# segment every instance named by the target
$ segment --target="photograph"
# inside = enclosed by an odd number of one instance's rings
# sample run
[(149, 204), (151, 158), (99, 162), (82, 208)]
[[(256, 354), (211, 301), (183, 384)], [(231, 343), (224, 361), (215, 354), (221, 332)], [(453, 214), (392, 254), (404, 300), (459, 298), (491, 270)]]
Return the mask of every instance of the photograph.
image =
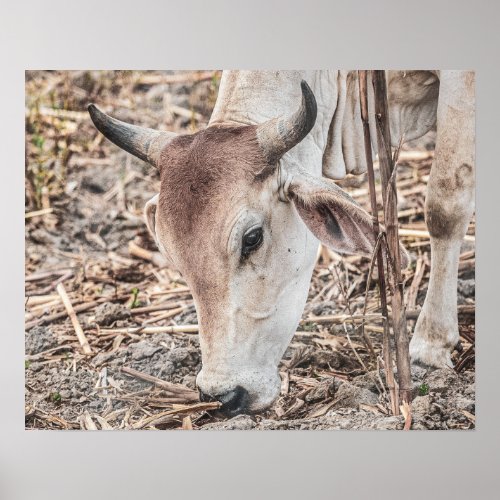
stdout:
[(369, 430), (474, 430), (476, 426), (475, 297), (475, 131), (476, 75), (474, 70), (387, 69), (255, 70), (100, 70), (25, 69), (25, 290), (24, 429), (33, 430)]

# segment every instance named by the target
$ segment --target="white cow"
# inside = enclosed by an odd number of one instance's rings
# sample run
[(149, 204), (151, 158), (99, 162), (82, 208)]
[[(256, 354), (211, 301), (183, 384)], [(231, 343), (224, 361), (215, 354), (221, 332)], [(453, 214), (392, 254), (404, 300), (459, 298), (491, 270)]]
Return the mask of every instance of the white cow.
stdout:
[[(200, 326), (202, 369), (196, 379), (202, 398), (220, 400), (223, 412), (230, 416), (245, 412), (255, 412), (270, 406), (279, 394), (280, 380), (277, 367), (296, 329), (305, 304), (319, 241), (338, 252), (370, 255), (374, 247), (370, 216), (330, 179), (340, 179), (348, 173), (360, 174), (366, 170), (362, 125), (360, 118), (357, 71), (224, 71), (209, 127), (195, 134), (177, 136), (129, 125), (107, 116), (92, 105), (88, 109), (97, 128), (115, 144), (160, 169), (161, 192), (149, 201), (145, 209), (147, 224), (164, 256), (183, 274), (192, 291)], [(437, 122), (437, 143), (426, 203), (426, 218), (431, 238), (432, 266), (428, 292), (410, 344), (412, 361), (436, 367), (451, 365), (450, 354), (458, 340), (457, 309), (457, 277), (460, 246), (474, 208), (474, 73), (462, 71), (389, 71), (388, 84), (392, 142), (415, 139), (426, 133)]]

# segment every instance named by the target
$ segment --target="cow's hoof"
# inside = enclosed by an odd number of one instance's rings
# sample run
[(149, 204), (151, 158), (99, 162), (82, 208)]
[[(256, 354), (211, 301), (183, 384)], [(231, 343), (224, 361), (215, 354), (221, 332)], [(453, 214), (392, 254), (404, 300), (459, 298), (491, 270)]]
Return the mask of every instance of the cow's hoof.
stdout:
[(453, 364), (451, 358), (451, 353), (450, 348), (436, 345), (424, 339), (415, 336), (411, 339), (410, 346), (410, 353), (411, 363), (427, 369), (432, 368), (432, 369), (449, 368), (453, 368)]

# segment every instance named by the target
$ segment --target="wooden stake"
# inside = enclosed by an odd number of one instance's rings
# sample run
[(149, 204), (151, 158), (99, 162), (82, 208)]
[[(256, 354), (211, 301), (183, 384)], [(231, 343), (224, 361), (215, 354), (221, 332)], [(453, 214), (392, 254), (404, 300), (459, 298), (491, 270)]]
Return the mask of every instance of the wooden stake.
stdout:
[(387, 236), (388, 264), (392, 269), (392, 274), (394, 278), (392, 300), (393, 329), (396, 348), (396, 358), (400, 395), (402, 401), (410, 404), (412, 399), (412, 391), (409, 349), (409, 340), (407, 331), (404, 298), (404, 288), (401, 271), (401, 260), (398, 227), (396, 179), (395, 164), (391, 151), (391, 141), (385, 71), (378, 70), (373, 72), (372, 84), (374, 88), (375, 110), (375, 117), (377, 125), (377, 136), (379, 155), (379, 162), (382, 185), (382, 192), (385, 196), (384, 203), (384, 218)]
[(84, 333), (74, 309), (66, 292), (63, 283), (59, 283), (56, 289), (61, 298), (68, 315), (72, 323), (74, 329), (84, 353), (84, 354), (88, 355), (92, 354), (92, 350)]
[[(391, 402), (392, 414), (399, 415), (399, 399), (396, 391), (393, 370), (393, 363), (390, 345), (390, 336), (388, 320), (388, 313), (385, 278), (383, 253), (384, 245), (382, 241), (377, 253), (378, 279), (381, 303), (382, 314), (385, 318), (383, 326), (384, 330), (383, 335), (383, 355), (387, 384), (389, 391)], [(377, 242), (379, 238), (380, 228), (379, 224), (372, 153), (371, 137), (369, 128), (368, 109), (367, 78), (367, 70), (362, 71), (358, 71), (361, 112), (364, 134), (365, 153), (366, 157), (372, 215), (374, 237)]]

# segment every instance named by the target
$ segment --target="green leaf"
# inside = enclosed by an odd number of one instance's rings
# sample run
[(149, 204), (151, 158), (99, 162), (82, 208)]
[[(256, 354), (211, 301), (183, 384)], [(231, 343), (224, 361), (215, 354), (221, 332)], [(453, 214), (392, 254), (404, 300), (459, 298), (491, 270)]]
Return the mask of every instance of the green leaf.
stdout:
[(425, 383), (423, 383), (418, 387), (418, 391), (420, 396), (424, 396), (428, 394), (429, 392), (429, 385)]

